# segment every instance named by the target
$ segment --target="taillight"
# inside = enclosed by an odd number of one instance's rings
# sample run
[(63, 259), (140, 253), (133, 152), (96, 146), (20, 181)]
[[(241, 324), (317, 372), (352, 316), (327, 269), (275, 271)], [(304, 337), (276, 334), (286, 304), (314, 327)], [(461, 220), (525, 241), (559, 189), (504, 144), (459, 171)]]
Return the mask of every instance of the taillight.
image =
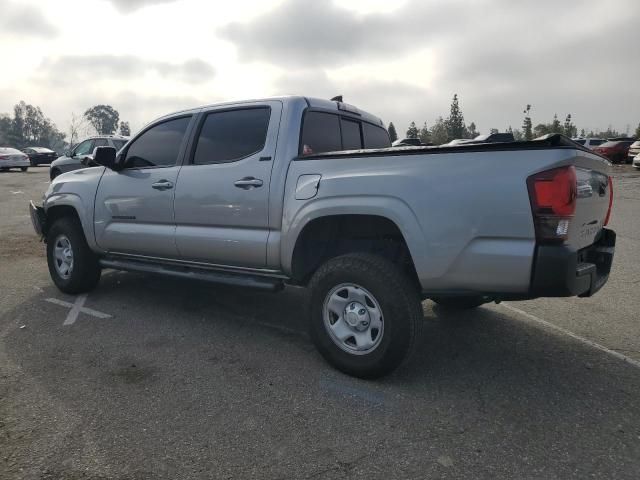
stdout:
[(532, 175), (527, 179), (527, 183), (531, 204), (537, 240), (542, 243), (561, 243), (566, 240), (571, 220), (575, 213), (577, 193), (577, 179), (575, 166), (568, 166), (545, 171)]
[(611, 215), (613, 204), (613, 194), (614, 196), (613, 188), (613, 184), (612, 177), (610, 176), (608, 177), (609, 197), (609, 203), (607, 213), (604, 222), (604, 226), (608, 225)]

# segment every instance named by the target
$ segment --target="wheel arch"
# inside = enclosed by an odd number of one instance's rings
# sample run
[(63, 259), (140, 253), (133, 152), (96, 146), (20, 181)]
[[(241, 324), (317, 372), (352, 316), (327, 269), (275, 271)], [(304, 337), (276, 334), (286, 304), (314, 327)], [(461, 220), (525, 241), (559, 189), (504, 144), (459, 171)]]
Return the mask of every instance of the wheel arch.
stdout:
[(282, 243), (283, 270), (297, 283), (305, 284), (317, 268), (325, 261), (338, 255), (360, 251), (377, 254), (395, 261), (402, 261), (413, 279), (418, 280), (419, 263), (424, 257), (422, 237), (422, 231), (413, 213), (405, 203), (395, 199), (370, 197), (366, 199), (366, 204), (356, 205), (350, 196), (334, 202), (320, 202), (324, 205), (311, 204), (299, 212), (298, 220), (291, 223), (287, 234)]
[(91, 215), (83, 204), (79, 196), (67, 193), (62, 195), (54, 196), (48, 198), (44, 206), (46, 215), (45, 236), (49, 228), (57, 219), (65, 217), (71, 217), (76, 219), (81, 225), (86, 241), (91, 248), (95, 248), (95, 242), (91, 220)]

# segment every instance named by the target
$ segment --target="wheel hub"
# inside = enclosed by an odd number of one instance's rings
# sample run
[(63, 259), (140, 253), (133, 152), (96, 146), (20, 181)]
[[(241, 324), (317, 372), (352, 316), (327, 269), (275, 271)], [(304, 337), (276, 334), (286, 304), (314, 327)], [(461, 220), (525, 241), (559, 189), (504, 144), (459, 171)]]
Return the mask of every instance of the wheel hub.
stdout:
[(370, 353), (380, 345), (384, 331), (384, 318), (379, 304), (373, 295), (363, 287), (354, 283), (342, 283), (328, 291), (323, 306), (323, 316), (325, 328), (331, 340), (342, 350), (352, 355), (364, 355)]
[(74, 262), (74, 257), (72, 245), (68, 237), (64, 235), (59, 235), (54, 242), (54, 264), (57, 272), (63, 279), (67, 279), (70, 277), (73, 270)]
[(344, 311), (344, 317), (346, 322), (353, 330), (360, 331), (366, 330), (370, 324), (370, 317), (368, 312), (364, 305), (356, 301), (348, 303)]

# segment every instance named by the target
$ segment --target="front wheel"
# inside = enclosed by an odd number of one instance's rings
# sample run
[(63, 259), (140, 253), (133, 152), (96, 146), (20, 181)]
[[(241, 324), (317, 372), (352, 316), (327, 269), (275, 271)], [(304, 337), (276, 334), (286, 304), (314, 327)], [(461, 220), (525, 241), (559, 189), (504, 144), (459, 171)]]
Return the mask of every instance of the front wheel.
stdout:
[(340, 256), (330, 260), (319, 268), (310, 282), (311, 296), (311, 316), (310, 333), (316, 347), (326, 360), (340, 371), (361, 378), (377, 378), (389, 373), (395, 369), (409, 356), (419, 339), (423, 321), (423, 314), (418, 290), (409, 277), (390, 261), (371, 254), (360, 253)]
[(47, 233), (47, 259), (50, 275), (56, 286), (65, 293), (74, 294), (88, 292), (96, 286), (100, 278), (101, 270), (97, 257), (90, 249), (87, 243), (80, 223), (76, 218), (64, 217), (55, 221)]

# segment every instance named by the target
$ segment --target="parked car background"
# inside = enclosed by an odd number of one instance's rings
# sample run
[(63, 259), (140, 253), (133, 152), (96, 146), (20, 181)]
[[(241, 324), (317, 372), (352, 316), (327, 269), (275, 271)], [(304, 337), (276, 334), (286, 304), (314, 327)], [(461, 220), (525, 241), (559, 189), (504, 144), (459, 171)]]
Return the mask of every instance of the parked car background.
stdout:
[(631, 163), (635, 165), (634, 161), (636, 156), (637, 157), (640, 153), (640, 140), (637, 140), (629, 147), (628, 156), (629, 163)]
[(50, 164), (50, 178), (53, 179), (59, 175), (66, 172), (91, 166), (90, 161), (92, 160), (94, 149), (101, 146), (109, 146), (115, 148), (117, 152), (127, 143), (128, 137), (117, 135), (97, 135), (88, 138), (81, 142), (56, 160)]
[(4, 147), (0, 147), (0, 170), (5, 171), (11, 168), (20, 168), (23, 172), (27, 171), (30, 164), (28, 156), (22, 152), (16, 149), (12, 148)]
[(21, 150), (29, 157), (30, 165), (35, 166), (42, 164), (49, 164), (58, 158), (58, 156), (56, 152), (50, 149), (43, 147), (28, 147)]
[(636, 169), (640, 169), (640, 153), (633, 158), (632, 164)]
[(630, 163), (630, 158), (628, 158), (629, 147), (634, 143), (635, 139), (610, 139), (610, 140), (592, 149), (595, 150), (594, 151), (607, 158), (613, 163)]
[(606, 142), (606, 140), (601, 138), (572, 138), (573, 141), (577, 143), (593, 150), (596, 147), (601, 145)]

